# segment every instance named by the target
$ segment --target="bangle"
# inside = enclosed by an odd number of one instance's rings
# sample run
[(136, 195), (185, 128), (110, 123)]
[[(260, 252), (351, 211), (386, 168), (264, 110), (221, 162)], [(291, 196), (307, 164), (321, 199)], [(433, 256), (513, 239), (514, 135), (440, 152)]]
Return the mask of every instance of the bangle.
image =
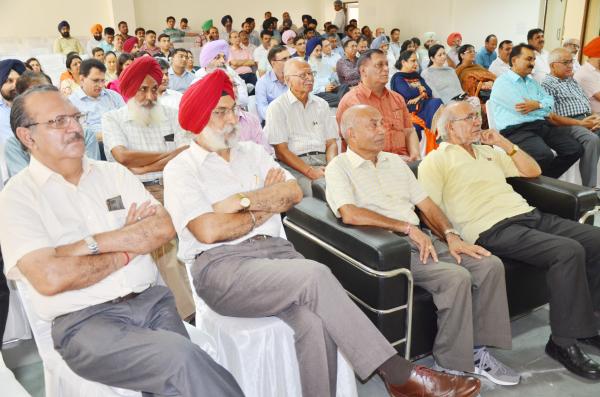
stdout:
[(252, 231), (256, 226), (256, 218), (253, 212), (251, 211), (247, 211), (250, 213), (252, 221)]
[(130, 260), (130, 258), (127, 252), (123, 252), (124, 256), (125, 254), (126, 259), (126, 263), (123, 265), (126, 266), (129, 264)]
[(408, 236), (410, 233), (412, 225), (409, 223), (407, 223), (406, 230), (405, 229), (405, 234)]

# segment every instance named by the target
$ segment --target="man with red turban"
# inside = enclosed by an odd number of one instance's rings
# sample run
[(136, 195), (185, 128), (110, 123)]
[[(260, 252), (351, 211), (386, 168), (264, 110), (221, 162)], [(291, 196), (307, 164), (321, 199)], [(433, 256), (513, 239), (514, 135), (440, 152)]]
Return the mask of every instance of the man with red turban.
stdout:
[(98, 24), (94, 24), (90, 29), (91, 35), (92, 33), (92, 38), (88, 42), (86, 46), (86, 52), (89, 56), (93, 56), (92, 50), (95, 48), (101, 47), (102, 41), (102, 35), (103, 29), (102, 25)]
[(447, 54), (448, 58), (448, 65), (455, 68), (460, 62), (458, 55), (458, 50), (462, 43), (462, 36), (459, 32), (454, 32), (449, 34), (447, 38), (447, 43), (450, 48)]
[(123, 52), (128, 53), (135, 54), (139, 49), (139, 43), (137, 37), (133, 37), (128, 38), (123, 44)]
[(180, 241), (179, 258), (192, 263), (191, 272), (197, 294), (215, 311), (224, 316), (247, 317), (278, 316), (294, 330), (303, 396), (335, 396), (337, 349), (345, 356), (361, 379), (365, 379), (377, 371), (383, 378), (392, 396), (416, 395), (427, 396), (441, 395), (472, 396), (478, 393), (480, 385), (477, 379), (444, 374), (413, 366), (398, 355), (395, 349), (351, 300), (327, 267), (314, 261), (304, 259), (282, 235), (281, 214), (303, 199), (301, 189), (293, 177), (268, 155), (262, 147), (252, 142), (239, 142), (237, 108), (232, 84), (226, 73), (217, 69), (189, 88), (183, 96), (179, 110), (179, 120), (183, 128), (198, 135), (188, 148), (171, 161), (164, 169), (165, 191), (165, 205), (171, 216)]
[(574, 77), (575, 79), (583, 89), (586, 96), (590, 99), (591, 107), (593, 113), (600, 113), (600, 35), (588, 43), (583, 49), (583, 54), (587, 56), (588, 58), (587, 62), (575, 73)]
[[(160, 104), (157, 100), (159, 86), (162, 82), (163, 74), (158, 62), (152, 57), (145, 56), (136, 59), (120, 76), (121, 92), (127, 103), (124, 107), (104, 113), (102, 117), (102, 129), (105, 152), (108, 160), (119, 162), (131, 170), (140, 180), (149, 192), (153, 194), (158, 201), (163, 202), (163, 186), (162, 171), (166, 164), (185, 148), (185, 133), (177, 121), (177, 110)], [(176, 257), (176, 242), (169, 242), (153, 253), (164, 280), (173, 292), (180, 315), (185, 319), (195, 312), (192, 296), (184, 267), (178, 264)]]

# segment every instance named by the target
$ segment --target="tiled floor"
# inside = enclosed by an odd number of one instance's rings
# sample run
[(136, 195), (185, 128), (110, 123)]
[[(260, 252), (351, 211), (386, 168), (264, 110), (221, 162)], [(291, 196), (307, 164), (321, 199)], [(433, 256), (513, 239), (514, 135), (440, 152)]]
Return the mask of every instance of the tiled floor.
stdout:
[[(484, 380), (481, 396), (532, 397), (600, 397), (600, 382), (596, 383), (586, 381), (572, 375), (545, 354), (543, 350), (550, 332), (548, 325), (548, 311), (546, 307), (517, 320), (512, 323), (513, 347), (512, 351), (494, 351), (496, 357), (522, 374), (522, 381), (520, 385), (511, 387), (497, 386)], [(42, 366), (33, 341), (26, 341), (16, 346), (10, 347), (3, 352), (7, 366), (13, 370), (17, 378), (33, 397), (44, 397), (43, 384)], [(388, 395), (382, 382), (375, 376), (364, 384), (358, 383), (359, 397), (384, 397)], [(586, 349), (595, 359), (600, 361), (600, 352), (586, 347)], [(426, 357), (417, 363), (428, 366), (432, 365), (432, 357)]]

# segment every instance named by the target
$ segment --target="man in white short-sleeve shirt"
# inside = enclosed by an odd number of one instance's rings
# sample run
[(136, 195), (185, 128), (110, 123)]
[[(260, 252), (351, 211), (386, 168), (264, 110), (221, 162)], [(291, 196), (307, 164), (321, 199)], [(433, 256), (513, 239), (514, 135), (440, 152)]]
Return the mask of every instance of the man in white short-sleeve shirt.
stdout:
[[(347, 224), (379, 227), (406, 235), (411, 246), (411, 259), (410, 268), (416, 284), (431, 293), (438, 311), (438, 332), (432, 349), (437, 368), (481, 374), (497, 384), (512, 385), (519, 383), (519, 374), (494, 359), (485, 346), (511, 348), (511, 336), (504, 276), (503, 263), (483, 248), (463, 241), (445, 215), (421, 187), (410, 169), (398, 155), (383, 151), (385, 132), (382, 116), (378, 110), (368, 105), (355, 105), (344, 112), (341, 122), (341, 131), (349, 146), (347, 151), (331, 161), (325, 172), (327, 202), (337, 217)], [(421, 229), (415, 206), (421, 211), (426, 222), (440, 239)], [(476, 287), (477, 293), (472, 295), (472, 287)]]
[(276, 156), (285, 168), (290, 171), (297, 180), (305, 196), (312, 196), (311, 182), (324, 176), (324, 166), (338, 154), (337, 141), (337, 126), (330, 112), (327, 102), (311, 93), (313, 88), (314, 78), (310, 65), (302, 59), (292, 58), (287, 61), (284, 68), (284, 77), (289, 90), (273, 101), (267, 109), (265, 131), (269, 141), (274, 147)]
[(166, 287), (156, 285), (158, 272), (149, 253), (174, 237), (174, 229), (168, 213), (144, 188), (134, 175), (121, 165), (87, 159), (84, 155), (84, 140), (78, 109), (59, 93), (55, 86), (33, 87), (13, 102), (13, 127), (20, 141), (32, 153), (29, 166), (11, 179), (0, 195), (0, 238), (8, 277), (23, 282), (37, 315), (46, 321), (52, 321), (52, 335), (54, 347), (73, 371), (86, 379), (112, 386), (158, 395), (221, 395), (243, 395), (231, 375), (191, 341), (177, 313), (173, 297)]

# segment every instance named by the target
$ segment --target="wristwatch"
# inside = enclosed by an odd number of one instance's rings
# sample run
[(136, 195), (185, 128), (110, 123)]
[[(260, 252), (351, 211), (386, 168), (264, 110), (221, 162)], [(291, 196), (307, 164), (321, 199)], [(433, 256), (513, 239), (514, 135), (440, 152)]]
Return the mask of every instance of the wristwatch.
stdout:
[(238, 196), (240, 200), (239, 203), (243, 210), (248, 210), (251, 205), (251, 201), (247, 196), (242, 193), (238, 193)]
[(91, 235), (84, 238), (84, 242), (86, 243), (87, 247), (91, 253), (92, 255), (96, 255), (100, 253), (100, 252), (97, 241), (95, 240), (93, 236), (92, 237)]
[(444, 235), (447, 236), (449, 234), (453, 234), (459, 237), (460, 239), (460, 233), (455, 229), (451, 228), (444, 230)]
[(515, 144), (512, 145), (512, 150), (508, 153), (506, 154), (511, 157), (515, 155), (519, 150), (519, 147)]

